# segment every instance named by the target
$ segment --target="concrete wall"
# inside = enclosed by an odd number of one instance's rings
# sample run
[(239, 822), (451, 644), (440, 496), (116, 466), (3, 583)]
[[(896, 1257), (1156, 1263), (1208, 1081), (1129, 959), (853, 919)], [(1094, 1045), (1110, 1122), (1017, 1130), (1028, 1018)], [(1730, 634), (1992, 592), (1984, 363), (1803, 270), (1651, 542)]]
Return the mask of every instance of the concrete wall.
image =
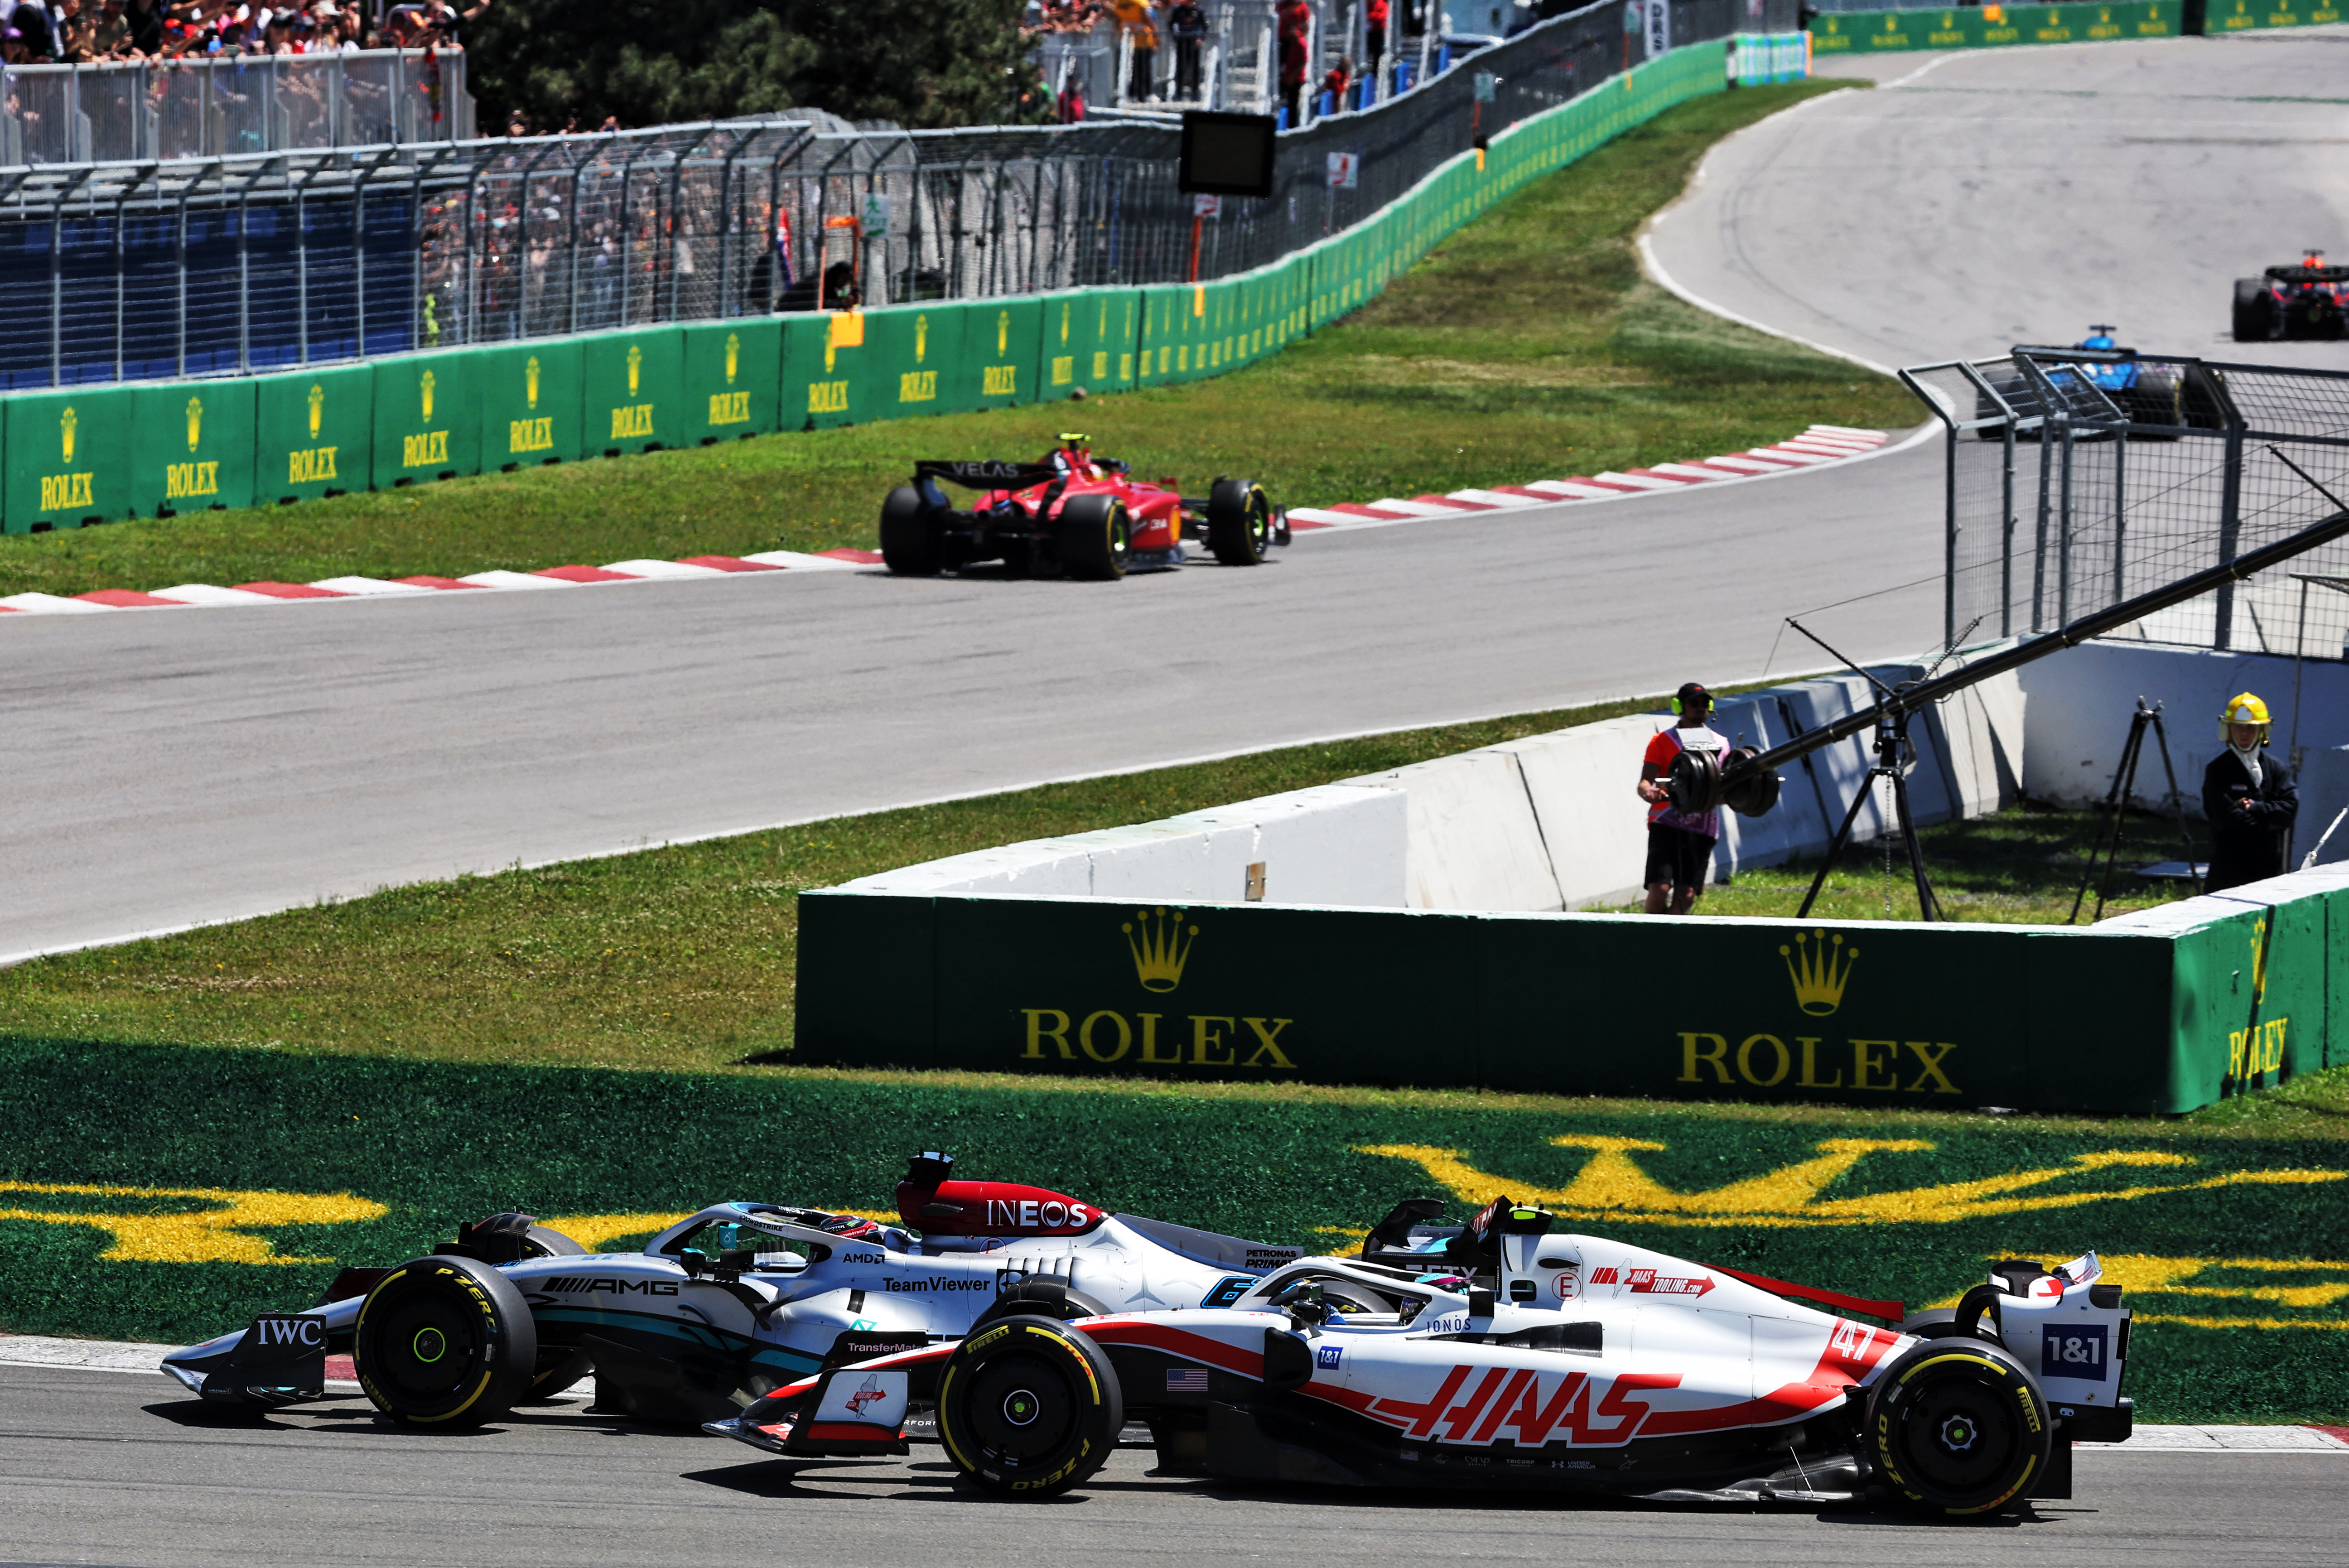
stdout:
[(2323, 846), (2315, 863), (2321, 867), (2349, 863), (2349, 820), (2344, 820), (2327, 841), (2323, 839), (2327, 829), (2349, 805), (2349, 746), (2307, 752), (2299, 781), (2301, 805), (2290, 865), (2296, 869), (2306, 856)]
[[(2017, 672), (2027, 701), (2024, 715), (2023, 788), (2032, 798), (2075, 807), (2101, 802), (2111, 785), (2137, 697), (2163, 704), (2170, 753), (2189, 814), (2199, 818), (2201, 773), (2222, 747), (2217, 719), (2228, 697), (2249, 689), (2265, 700), (2273, 722), (2272, 748), (2282, 755), (2292, 734), (2295, 664), (2288, 658), (2097, 640), (2028, 666)], [(2349, 743), (2349, 664), (2309, 661), (2300, 669), (2299, 742), (2305, 755)], [(2136, 803), (2148, 810), (2161, 807), (2167, 788), (2158, 753), (2149, 741), (2137, 775)], [(2299, 854), (2315, 842), (2312, 836), (2299, 842)], [(2302, 824), (2313, 812), (2303, 805)]]

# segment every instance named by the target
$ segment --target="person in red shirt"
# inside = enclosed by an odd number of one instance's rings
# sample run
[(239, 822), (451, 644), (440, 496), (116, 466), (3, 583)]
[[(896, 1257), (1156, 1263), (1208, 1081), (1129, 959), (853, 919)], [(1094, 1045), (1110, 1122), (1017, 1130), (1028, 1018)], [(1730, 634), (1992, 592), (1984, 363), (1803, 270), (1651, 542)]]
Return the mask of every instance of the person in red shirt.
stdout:
[(1351, 80), (1352, 62), (1350, 57), (1342, 57), (1336, 66), (1326, 75), (1320, 89), (1330, 96), (1335, 112), (1345, 112), (1348, 107), (1344, 99)]
[(1385, 50), (1386, 32), (1389, 16), (1389, 0), (1369, 0), (1365, 16), (1364, 33), (1370, 76), (1374, 78), (1378, 77)]
[(1724, 761), (1728, 743), (1707, 727), (1713, 699), (1702, 684), (1690, 681), (1679, 689), (1674, 702), (1678, 723), (1656, 734), (1647, 747), (1637, 788), (1640, 797), (1648, 804), (1649, 844), (1644, 878), (1647, 913), (1688, 915), (1702, 892), (1720, 829), (1718, 810), (1684, 814), (1672, 807), (1663, 781), (1682, 749), (1710, 750)]
[(1279, 10), (1279, 79), (1282, 101), (1288, 110), (1288, 123), (1292, 130), (1300, 124), (1302, 90), (1309, 70), (1308, 36), (1311, 22), (1311, 10), (1302, 0), (1291, 0)]

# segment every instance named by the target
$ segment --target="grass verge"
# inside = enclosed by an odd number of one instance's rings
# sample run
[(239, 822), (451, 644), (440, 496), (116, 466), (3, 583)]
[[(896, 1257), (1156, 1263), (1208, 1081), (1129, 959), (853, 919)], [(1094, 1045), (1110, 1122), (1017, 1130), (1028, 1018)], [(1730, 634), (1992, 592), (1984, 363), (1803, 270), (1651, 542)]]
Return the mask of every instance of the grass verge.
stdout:
[(1110, 1207), (1337, 1251), (1400, 1197), (1434, 1194), (1460, 1213), (1500, 1192), (1551, 1206), (1566, 1230), (1605, 1232), (1676, 1254), (1919, 1305), (1949, 1301), (2002, 1256), (2062, 1261), (2094, 1247), (2138, 1310), (2127, 1384), (2148, 1420), (2349, 1419), (2349, 1139), (2261, 1137), (2224, 1127), (1549, 1099), (1513, 1096), (802, 1072), (765, 1076), (639, 1073), (18, 1040), (0, 1046), (0, 1324), (12, 1331), (191, 1341), (267, 1308), (307, 1305), (338, 1263), (388, 1263), (419, 1252), (461, 1220), (519, 1206), (617, 1246), (720, 1196), (883, 1211), (909, 1150), (947, 1147), (970, 1175), (1041, 1183)]
[(1631, 244), (1641, 223), (1681, 190), (1697, 160), (1718, 139), (1807, 96), (1850, 84), (1816, 82), (1747, 88), (1682, 105), (1513, 197), (1450, 239), (1363, 310), (1263, 363), (1217, 379), (1099, 400), (1078, 411), (1061, 404), (776, 436), (636, 458), (600, 460), (312, 503), (0, 538), (0, 594), (365, 576), (462, 575), (486, 569), (874, 544), (879, 499), (919, 456), (1033, 456), (1074, 421), (1140, 472), (1200, 481), (1216, 472), (1248, 472), (1296, 504), (1428, 493), (1650, 463), (1775, 441), (1814, 421), (1885, 428), (1913, 422), (1916, 405), (1894, 381), (1699, 312), (1641, 280)]

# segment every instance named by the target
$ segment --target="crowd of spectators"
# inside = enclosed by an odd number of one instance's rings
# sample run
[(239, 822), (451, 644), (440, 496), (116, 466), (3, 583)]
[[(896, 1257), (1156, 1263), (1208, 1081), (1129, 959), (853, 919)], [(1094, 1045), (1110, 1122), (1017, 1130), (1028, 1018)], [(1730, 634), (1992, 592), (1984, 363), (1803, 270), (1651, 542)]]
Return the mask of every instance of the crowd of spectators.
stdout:
[(405, 0), (374, 22), (354, 0), (299, 0), (277, 9), (264, 0), (24, 0), (11, 6), (0, 0), (6, 25), (0, 31), (0, 58), (9, 66), (168, 60), (191, 57), (288, 55), (347, 52), (378, 48), (462, 48), (462, 29), (486, 11), (492, 0), (479, 0), (461, 11), (448, 0)]
[[(1029, 0), (1022, 35), (1031, 40), (1090, 35), (1104, 24), (1117, 31), (1130, 47), (1126, 99), (1145, 101), (1165, 97), (1176, 101), (1195, 101), (1201, 94), (1202, 53), (1213, 27), (1206, 11), (1197, 0)], [(1294, 123), (1311, 75), (1312, 6), (1307, 0), (1276, 0), (1280, 98)], [(1392, 0), (1367, 0), (1362, 37), (1371, 76), (1378, 75), (1387, 51)], [(1353, 60), (1347, 58), (1317, 85), (1317, 90), (1342, 95), (1355, 78)], [(1174, 57), (1170, 79), (1160, 79), (1157, 57), (1171, 41)], [(1081, 103), (1071, 104), (1063, 88), (1061, 119), (1081, 118)]]

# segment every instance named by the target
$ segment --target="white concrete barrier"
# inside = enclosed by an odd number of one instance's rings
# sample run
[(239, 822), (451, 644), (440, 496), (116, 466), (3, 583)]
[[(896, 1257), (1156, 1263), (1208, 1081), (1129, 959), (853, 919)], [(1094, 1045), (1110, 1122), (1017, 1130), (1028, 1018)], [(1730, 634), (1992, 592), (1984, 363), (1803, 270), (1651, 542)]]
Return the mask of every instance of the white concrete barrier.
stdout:
[[(2202, 772), (2222, 747), (2218, 717), (2228, 698), (2248, 689), (2263, 698), (2273, 720), (2272, 749), (2282, 755), (2292, 734), (2295, 669), (2291, 658), (2094, 640), (2023, 668), (2018, 672), (2025, 697), (2023, 792), (2034, 799), (2075, 807), (2099, 803), (2111, 786), (2137, 697), (2163, 703), (2169, 746), (2189, 815), (2199, 817)], [(2312, 661), (2300, 667), (2299, 742), (2304, 753), (2349, 744), (2349, 665)], [(2137, 773), (2135, 803), (2147, 809), (2160, 809), (2167, 788), (2158, 751), (2149, 739)]]
[[(1989, 678), (1930, 707), (1926, 716), (1938, 753), (1948, 774), (1957, 815), (1966, 817), (1985, 816), (2016, 803), (2023, 794), (2026, 705), (2018, 672), (2013, 671)], [(1967, 661), (1962, 656), (1945, 668), (1945, 673), (1962, 667)]]
[[(1236, 902), (1245, 899), (1248, 865), (1260, 863), (1266, 867), (1262, 902), (1399, 908), (1406, 907), (1409, 802), (1403, 791), (1333, 784), (1254, 799), (1166, 819), (1165, 826), (1193, 826), (1211, 834), (1204, 898)], [(1247, 828), (1247, 849), (1226, 831), (1236, 826)]]
[(1514, 757), (1533, 811), (1560, 901), (1553, 908), (1579, 909), (1630, 902), (1641, 897), (1646, 848), (1646, 808), (1635, 790), (1648, 740), (1671, 721), (1669, 716), (1640, 715), (1588, 724), (1497, 745), (1491, 750)]
[(1358, 785), (1400, 791), (1408, 796), (1407, 903), (1412, 908), (1497, 910), (1557, 910), (1563, 900), (1515, 753), (1490, 747), (1343, 782)]

